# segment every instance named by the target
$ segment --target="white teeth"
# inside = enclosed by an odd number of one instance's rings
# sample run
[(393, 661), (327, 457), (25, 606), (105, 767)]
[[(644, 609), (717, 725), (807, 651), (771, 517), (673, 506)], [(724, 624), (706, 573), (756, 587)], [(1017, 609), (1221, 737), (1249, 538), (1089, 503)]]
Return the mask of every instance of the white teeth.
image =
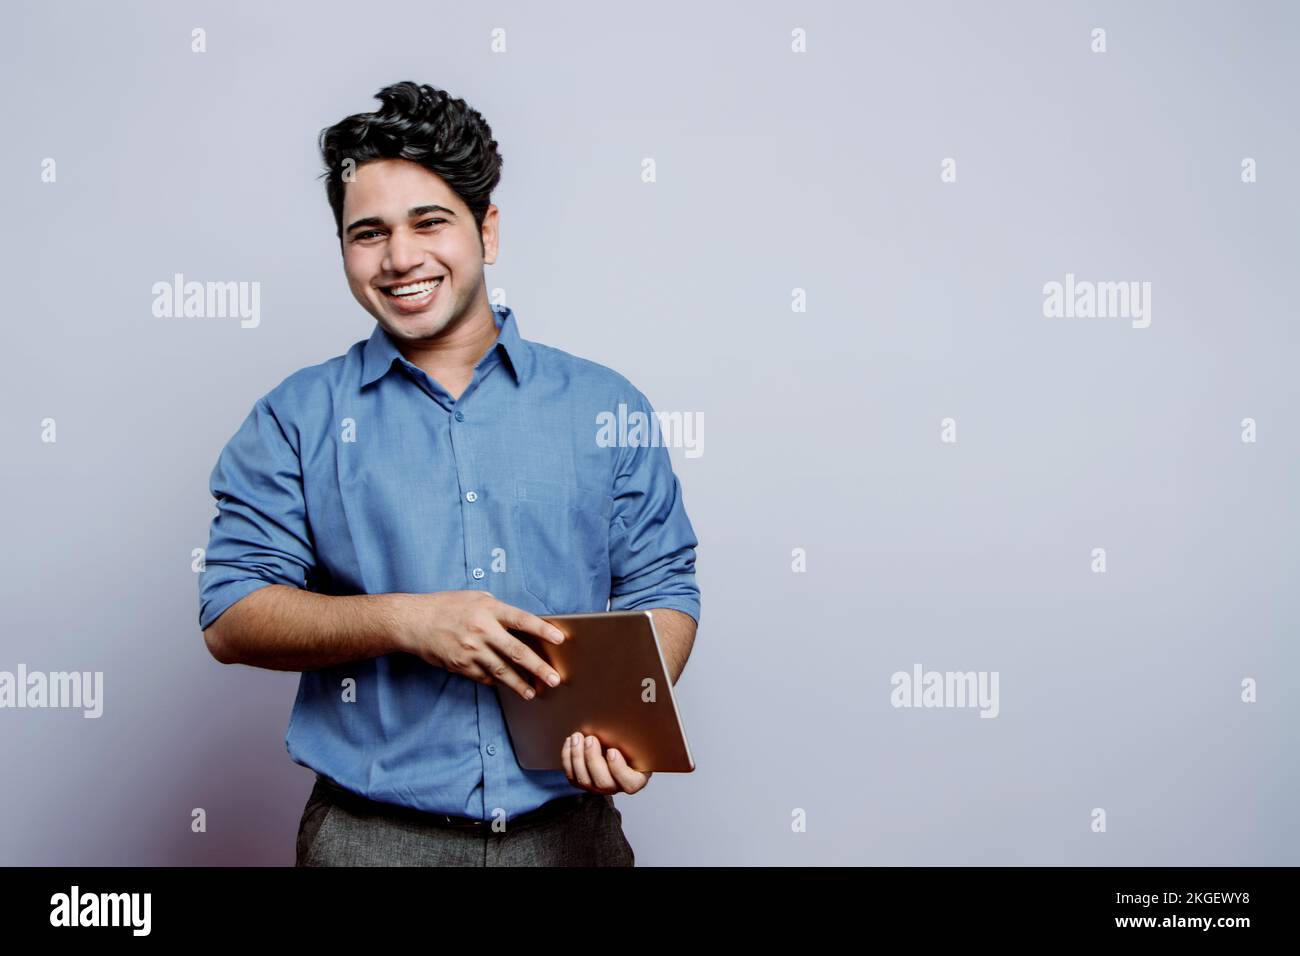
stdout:
[(414, 283), (409, 285), (394, 287), (387, 290), (388, 294), (400, 296), (419, 295), (433, 290), (442, 281), (441, 278), (436, 280), (423, 282)]

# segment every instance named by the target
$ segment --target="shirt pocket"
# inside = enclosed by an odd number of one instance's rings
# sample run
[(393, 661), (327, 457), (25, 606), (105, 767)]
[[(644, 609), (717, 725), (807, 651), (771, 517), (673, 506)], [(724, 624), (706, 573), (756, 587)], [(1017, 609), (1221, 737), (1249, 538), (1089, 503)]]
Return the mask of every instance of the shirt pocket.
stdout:
[(521, 580), (524, 590), (553, 614), (605, 611), (610, 591), (609, 533), (614, 499), (600, 492), (558, 482), (517, 478), (513, 506), (519, 551), (516, 564), (522, 568)]

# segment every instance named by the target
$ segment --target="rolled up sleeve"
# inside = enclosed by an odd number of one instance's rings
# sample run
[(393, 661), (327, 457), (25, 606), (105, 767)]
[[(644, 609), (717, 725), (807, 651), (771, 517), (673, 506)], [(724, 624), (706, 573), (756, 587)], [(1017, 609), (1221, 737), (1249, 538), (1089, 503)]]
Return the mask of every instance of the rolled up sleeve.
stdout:
[[(673, 472), (667, 447), (649, 444), (619, 448), (614, 481), (614, 506), (611, 519), (610, 559), (611, 565), (611, 610), (670, 608), (690, 615), (699, 623), (701, 603), (695, 575), (696, 548), (699, 543), (685, 509), (681, 485)], [(643, 411), (652, 422), (655, 414), (647, 398), (637, 391), (629, 409)]]
[(253, 591), (274, 583), (304, 588), (315, 563), (315, 553), (306, 513), (301, 466), (298, 454), (265, 398), (259, 400), (221, 453), (210, 477), (210, 490), (219, 509), (211, 524), (203, 571), (199, 575), (199, 626), (204, 630), (228, 608)]

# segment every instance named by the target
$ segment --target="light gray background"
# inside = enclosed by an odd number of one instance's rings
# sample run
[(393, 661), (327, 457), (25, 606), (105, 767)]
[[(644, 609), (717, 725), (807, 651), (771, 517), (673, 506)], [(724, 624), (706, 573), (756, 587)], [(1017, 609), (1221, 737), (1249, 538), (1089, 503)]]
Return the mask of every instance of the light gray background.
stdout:
[[(200, 637), (191, 550), (207, 544), (210, 468), (252, 403), (292, 371), (342, 352), (374, 327), (345, 285), (314, 142), (321, 127), (376, 106), (375, 91), (402, 78), (444, 87), (485, 113), (504, 152), (501, 259), (487, 274), (517, 313), (522, 334), (620, 369), (661, 409), (704, 413), (704, 456), (672, 455), (697, 532), (703, 623), (678, 693), (698, 772), (657, 775), (642, 794), (617, 798), (640, 864), (1298, 864), (1297, 777), (1297, 241), (1296, 10), (1284, 3), (759, 4), (23, 3), (7, 7), (1, 35), (5, 222), (4, 529), (1, 669), (105, 671), (105, 714), (0, 709), (0, 864), (288, 864), (312, 774), (288, 759), (283, 740), (298, 676), (213, 662)], [(889, 675), (919, 662), (928, 669), (999, 671), (1001, 714), (891, 708)], [(1042, 285), (1070, 272), (1082, 279), (1151, 281), (1152, 324), (1042, 317)], [(262, 322), (153, 318), (151, 286), (178, 271), (193, 279), (261, 282)], [(940, 444), (939, 421), (957, 419), (958, 444)], [(1108, 574), (1090, 572), (1092, 548), (1108, 549)], [(1258, 160), (1258, 183), (1240, 182), (1241, 158)], [(943, 158), (958, 159), (958, 183), (939, 182)], [(1107, 29), (1108, 53), (1090, 52), (1091, 28)], [(207, 809), (208, 833), (190, 833), (192, 808)], [(1258, 703), (1240, 702), (1242, 678), (1258, 680)], [(40, 182), (42, 158), (57, 159), (58, 183)], [(193, 27), (207, 29), (207, 53), (189, 52)], [(807, 548), (808, 572), (791, 573), (792, 548)], [(641, 158), (657, 160), (658, 182), (640, 182)], [(1245, 416), (1258, 420), (1258, 443), (1239, 440)], [(57, 444), (39, 441), (44, 417), (57, 419)], [(1090, 831), (1092, 808), (1107, 809), (1108, 832)], [(808, 53), (790, 52), (795, 27), (808, 30)], [(791, 311), (793, 288), (807, 289), (808, 312)], [(505, 28), (508, 53), (490, 52), (495, 27)], [(793, 809), (807, 811), (807, 833), (791, 832)]]

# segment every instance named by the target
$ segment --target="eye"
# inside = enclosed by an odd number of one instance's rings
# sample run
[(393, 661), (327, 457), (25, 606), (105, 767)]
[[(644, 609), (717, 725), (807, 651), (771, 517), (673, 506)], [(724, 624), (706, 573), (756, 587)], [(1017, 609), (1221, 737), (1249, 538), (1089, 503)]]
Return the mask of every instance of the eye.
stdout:
[(433, 223), (444, 223), (447, 221), (445, 219), (437, 218), (426, 220), (418, 224), (422, 227), (429, 225)]
[(353, 241), (359, 241), (371, 235), (378, 235), (378, 232), (374, 230), (370, 230), (359, 234), (354, 234)]

